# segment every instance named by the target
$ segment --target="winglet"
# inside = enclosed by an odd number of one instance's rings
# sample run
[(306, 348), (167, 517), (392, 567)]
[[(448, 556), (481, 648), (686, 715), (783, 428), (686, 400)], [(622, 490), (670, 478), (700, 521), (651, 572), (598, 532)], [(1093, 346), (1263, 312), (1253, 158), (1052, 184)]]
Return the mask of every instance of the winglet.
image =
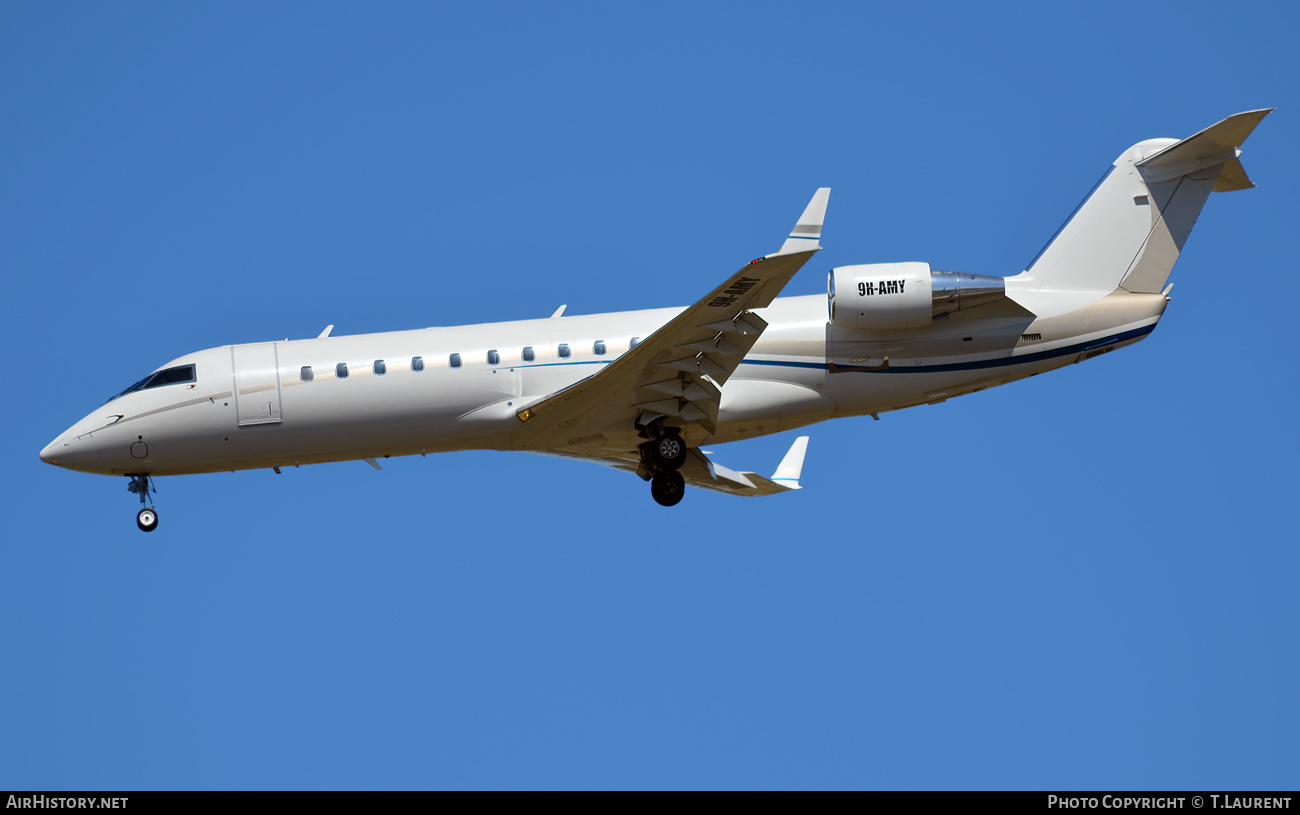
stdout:
[(830, 188), (819, 188), (814, 195), (787, 239), (776, 255), (782, 255), (821, 249), (819, 242), (827, 208)]
[(806, 453), (809, 437), (801, 436), (796, 439), (776, 470), (771, 479), (778, 484), (789, 489), (801, 489), (799, 481)]

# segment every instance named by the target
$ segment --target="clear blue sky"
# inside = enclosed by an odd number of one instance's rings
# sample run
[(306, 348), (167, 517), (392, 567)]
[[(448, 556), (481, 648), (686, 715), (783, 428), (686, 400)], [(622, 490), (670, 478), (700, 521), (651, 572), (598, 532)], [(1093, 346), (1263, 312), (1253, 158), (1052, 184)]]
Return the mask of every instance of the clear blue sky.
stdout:
[[(1297, 53), (1293, 3), (973, 6), (969, 4), (187, 4), (7, 3), (0, 7), (0, 314), (10, 373), (4, 390), (6, 529), (0, 549), (0, 788), (488, 787), (1293, 788), (1300, 786), (1295, 288)], [(326, 466), (161, 479), (159, 531), (140, 534), (125, 482), (42, 465), (39, 449), (104, 399), (168, 360), (203, 347), (274, 339), (499, 320), (689, 304), (751, 258), (775, 250), (816, 186), (834, 187), (821, 254), (790, 284), (790, 294), (819, 293), (831, 265), (908, 260), (983, 274), (1017, 274), (1113, 159), (1142, 138), (1186, 136), (1234, 112), (1277, 105), (1242, 155), (1258, 190), (1212, 196), (1175, 272), (1173, 301), (1158, 331), (1138, 346), (1065, 370), (931, 407), (813, 426), (802, 493), (753, 501), (694, 491), (673, 511), (656, 507), (639, 479), (583, 463), (492, 452)], [(770, 472), (795, 433), (718, 448), (727, 466)]]

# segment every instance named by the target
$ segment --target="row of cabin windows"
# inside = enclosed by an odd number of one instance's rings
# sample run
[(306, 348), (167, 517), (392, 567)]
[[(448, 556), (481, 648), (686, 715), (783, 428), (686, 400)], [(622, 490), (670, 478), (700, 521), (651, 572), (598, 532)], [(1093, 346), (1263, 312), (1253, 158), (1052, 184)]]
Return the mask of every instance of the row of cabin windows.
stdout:
[[(336, 365), (335, 374), (337, 379), (346, 379), (349, 375), (348, 363), (341, 362)], [(374, 375), (386, 375), (386, 360), (379, 359), (373, 362), (372, 371)], [(311, 382), (314, 378), (313, 366), (303, 366), (300, 371), (301, 382)], [(558, 356), (563, 359), (571, 358), (572, 352), (569, 343), (559, 343), (558, 348)], [(488, 350), (486, 358), (489, 365), (499, 365), (501, 361), (499, 350)], [(462, 368), (462, 357), (460, 353), (450, 353), (449, 358), (449, 368)], [(534, 347), (529, 346), (522, 348), (522, 360), (531, 363), (536, 357)], [(424, 361), (422, 356), (414, 356), (411, 360), (411, 370), (419, 372), (424, 370)], [(602, 355), (607, 353), (606, 343), (601, 339), (593, 343), (593, 354)], [(633, 337), (630, 342), (630, 348), (634, 348), (641, 343), (641, 337)]]

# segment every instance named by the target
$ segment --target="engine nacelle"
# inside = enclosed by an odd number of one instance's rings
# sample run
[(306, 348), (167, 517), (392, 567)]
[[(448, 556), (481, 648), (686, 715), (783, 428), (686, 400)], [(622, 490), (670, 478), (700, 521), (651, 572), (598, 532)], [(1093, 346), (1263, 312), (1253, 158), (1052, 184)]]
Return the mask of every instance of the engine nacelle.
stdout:
[(931, 270), (927, 263), (905, 262), (901, 263), (869, 264), (838, 267), (830, 272), (828, 290), (830, 321), (840, 327), (876, 330), (891, 330), (912, 328), (928, 325), (933, 317), (931, 290)]
[(1003, 278), (933, 270), (924, 262), (903, 262), (899, 263), (867, 264), (839, 267), (831, 270), (828, 282), (828, 298), (831, 323), (840, 327), (876, 331), (892, 331), (926, 326), (937, 316), (1003, 299), (1006, 291)]

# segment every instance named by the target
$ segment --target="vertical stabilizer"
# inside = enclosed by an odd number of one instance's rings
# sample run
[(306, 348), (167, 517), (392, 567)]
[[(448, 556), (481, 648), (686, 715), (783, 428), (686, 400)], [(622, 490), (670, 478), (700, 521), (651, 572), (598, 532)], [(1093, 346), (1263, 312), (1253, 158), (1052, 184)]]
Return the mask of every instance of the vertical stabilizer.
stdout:
[(1129, 292), (1154, 293), (1161, 291), (1210, 192), (1232, 191), (1254, 187), (1239, 159), (1241, 145), (1271, 109), (1237, 114), (1138, 161), (1135, 166), (1152, 193), (1152, 201), (1167, 201), (1152, 216), (1153, 225), (1150, 233), (1119, 285)]
[(1156, 293), (1162, 289), (1210, 192), (1245, 189), (1253, 186), (1239, 160), (1240, 146), (1271, 109), (1236, 114), (1184, 140), (1156, 139), (1139, 142), (1121, 155), (1098, 184), (1030, 265), (1024, 275), (1035, 288), (1105, 294), (1120, 288), (1131, 292)]

